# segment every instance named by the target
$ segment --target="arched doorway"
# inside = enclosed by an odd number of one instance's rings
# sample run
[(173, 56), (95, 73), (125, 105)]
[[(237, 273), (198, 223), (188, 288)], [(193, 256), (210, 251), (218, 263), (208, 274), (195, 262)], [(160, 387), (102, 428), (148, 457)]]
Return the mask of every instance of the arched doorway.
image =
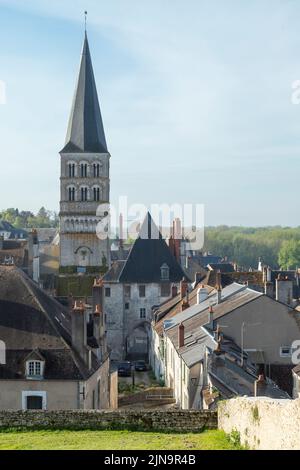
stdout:
[(150, 330), (151, 326), (148, 321), (144, 321), (137, 324), (126, 337), (125, 345), (126, 357), (127, 360), (137, 360), (142, 359), (148, 361), (149, 357), (149, 342)]

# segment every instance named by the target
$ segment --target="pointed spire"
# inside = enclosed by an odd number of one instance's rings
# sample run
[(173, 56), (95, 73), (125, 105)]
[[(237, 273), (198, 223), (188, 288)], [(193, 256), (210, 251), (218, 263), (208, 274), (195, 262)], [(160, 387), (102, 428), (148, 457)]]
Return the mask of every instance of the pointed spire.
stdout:
[(67, 132), (65, 146), (61, 152), (63, 153), (76, 152), (106, 153), (108, 152), (98, 98), (88, 40), (86, 30), (85, 35), (78, 78)]

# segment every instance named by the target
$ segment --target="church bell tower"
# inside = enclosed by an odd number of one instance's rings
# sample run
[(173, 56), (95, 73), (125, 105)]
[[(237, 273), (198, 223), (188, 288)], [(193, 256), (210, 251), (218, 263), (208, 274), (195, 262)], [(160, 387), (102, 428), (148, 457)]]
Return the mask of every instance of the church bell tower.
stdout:
[(107, 268), (110, 263), (110, 253), (109, 240), (100, 240), (96, 234), (96, 228), (101, 219), (102, 214), (96, 212), (100, 204), (109, 203), (110, 197), (110, 189), (109, 170), (110, 156), (107, 146), (94, 76), (87, 34), (85, 33), (79, 72), (70, 116), (65, 145), (61, 152), (60, 205), (60, 265), (61, 271), (79, 273), (95, 271)]

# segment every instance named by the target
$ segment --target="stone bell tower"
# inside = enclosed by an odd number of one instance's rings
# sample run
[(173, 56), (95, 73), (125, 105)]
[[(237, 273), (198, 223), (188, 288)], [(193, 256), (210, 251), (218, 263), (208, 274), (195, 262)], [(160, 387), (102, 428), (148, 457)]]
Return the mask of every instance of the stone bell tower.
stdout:
[(110, 156), (107, 147), (96, 87), (87, 35), (85, 32), (79, 72), (68, 127), (65, 145), (61, 152), (60, 205), (60, 269), (69, 272), (87, 272), (94, 269), (108, 267), (110, 263), (110, 253), (109, 240), (100, 240), (96, 234), (96, 227), (104, 215), (101, 211), (97, 213), (97, 209), (100, 204), (109, 203), (110, 197), (110, 189), (109, 170)]

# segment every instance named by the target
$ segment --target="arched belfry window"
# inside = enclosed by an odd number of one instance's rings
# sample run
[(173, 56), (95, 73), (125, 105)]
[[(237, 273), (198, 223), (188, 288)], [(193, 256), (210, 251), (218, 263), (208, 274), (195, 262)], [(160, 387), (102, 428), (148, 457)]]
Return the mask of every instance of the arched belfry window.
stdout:
[(86, 178), (88, 175), (88, 167), (87, 163), (81, 163), (80, 168), (80, 172), (81, 178)]
[(98, 163), (94, 163), (93, 166), (93, 174), (94, 178), (100, 177), (101, 169), (101, 165)]
[(68, 166), (68, 174), (70, 178), (76, 177), (75, 176), (75, 164), (73, 163), (69, 163)]
[(93, 190), (93, 197), (94, 201), (95, 201), (99, 202), (100, 200), (100, 188), (98, 187), (94, 187)]
[(82, 202), (86, 202), (88, 199), (88, 188), (86, 187), (82, 187), (81, 190), (81, 200)]
[(68, 190), (68, 200), (71, 202), (75, 201), (75, 187), (69, 187)]

